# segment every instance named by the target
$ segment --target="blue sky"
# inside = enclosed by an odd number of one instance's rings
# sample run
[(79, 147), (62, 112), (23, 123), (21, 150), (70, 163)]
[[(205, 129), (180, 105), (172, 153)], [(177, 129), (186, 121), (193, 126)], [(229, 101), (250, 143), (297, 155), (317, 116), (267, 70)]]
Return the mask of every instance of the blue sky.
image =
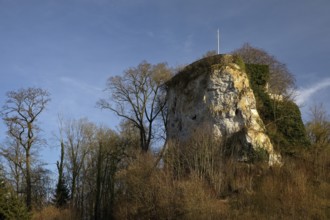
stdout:
[[(151, 63), (166, 62), (171, 66), (188, 64), (196, 60), (206, 52), (217, 48), (216, 32), (219, 27), (221, 36), (220, 53), (228, 53), (248, 42), (253, 46), (263, 48), (282, 62), (287, 64), (288, 68), (295, 76), (299, 95), (297, 99), (305, 121), (309, 118), (308, 111), (311, 105), (323, 102), (326, 109), (330, 113), (330, 67), (330, 0), (324, 0), (198, 0), (26, 0), (0, 0), (0, 106), (4, 103), (6, 92), (32, 86), (41, 87), (48, 90), (51, 94), (52, 101), (40, 119), (45, 134), (49, 139), (47, 148), (41, 153), (43, 159), (52, 164), (56, 162), (58, 152), (57, 143), (51, 140), (52, 133), (57, 131), (57, 118), (59, 113), (66, 118), (75, 118), (88, 117), (89, 121), (106, 124), (114, 129), (119, 120), (109, 112), (95, 108), (95, 103), (106, 95), (102, 91), (105, 87), (106, 79), (110, 76), (121, 74), (125, 69), (138, 65), (143, 59)], [(0, 123), (0, 142), (4, 141), (5, 127)]]

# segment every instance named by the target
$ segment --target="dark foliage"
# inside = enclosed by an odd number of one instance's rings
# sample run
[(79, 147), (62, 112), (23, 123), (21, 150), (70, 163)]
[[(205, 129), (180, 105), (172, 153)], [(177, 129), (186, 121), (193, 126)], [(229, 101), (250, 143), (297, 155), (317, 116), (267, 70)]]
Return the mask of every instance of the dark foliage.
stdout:
[(54, 203), (56, 207), (60, 208), (65, 207), (68, 202), (70, 197), (69, 195), (69, 191), (67, 186), (64, 180), (65, 179), (59, 179), (58, 183), (57, 183), (54, 197), (53, 202)]
[(281, 152), (287, 154), (294, 154), (303, 147), (306, 147), (310, 145), (301, 116), (300, 110), (296, 104), (289, 100), (279, 100), (271, 99), (265, 89), (269, 78), (269, 71), (268, 66), (264, 65), (250, 64), (246, 64), (246, 69), (257, 103), (257, 109), (262, 119), (266, 126), (266, 129), (271, 140), (275, 147), (278, 147)]
[(0, 166), (0, 220), (11, 219), (29, 219), (30, 216), (28, 211), (25, 205), (23, 200), (15, 195), (12, 190), (10, 185), (3, 174), (2, 169)]

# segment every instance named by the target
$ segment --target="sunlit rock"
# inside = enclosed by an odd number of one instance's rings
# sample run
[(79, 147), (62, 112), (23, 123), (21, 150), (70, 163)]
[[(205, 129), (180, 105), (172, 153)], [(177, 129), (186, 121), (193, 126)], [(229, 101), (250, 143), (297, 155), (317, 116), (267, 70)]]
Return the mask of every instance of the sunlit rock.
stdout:
[(259, 116), (256, 106), (256, 102), (253, 91), (250, 87), (248, 77), (244, 70), (244, 66), (235, 60), (236, 58), (230, 55), (220, 55), (200, 60), (188, 66), (171, 80), (168, 84), (168, 118), (167, 135), (169, 140), (174, 139), (180, 141), (188, 140), (193, 135), (198, 135), (199, 132), (206, 132), (214, 137), (219, 139), (235, 137), (239, 139), (240, 149), (237, 153), (239, 160), (249, 160), (248, 155), (254, 152), (266, 151), (268, 154), (268, 161), (269, 165), (281, 164), (281, 157), (274, 150), (270, 140), (265, 131), (264, 123)]

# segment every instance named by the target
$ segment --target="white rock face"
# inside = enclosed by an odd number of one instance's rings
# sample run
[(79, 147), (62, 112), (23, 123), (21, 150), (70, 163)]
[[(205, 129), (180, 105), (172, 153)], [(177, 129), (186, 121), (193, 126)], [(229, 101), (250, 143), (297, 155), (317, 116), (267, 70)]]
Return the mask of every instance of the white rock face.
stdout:
[(179, 76), (168, 84), (168, 122), (167, 131), (168, 139), (175, 139), (180, 141), (184, 141), (199, 132), (206, 132), (214, 136), (214, 138), (228, 138), (236, 134), (240, 133), (239, 139), (242, 144), (241, 148), (247, 150), (252, 148), (257, 151), (262, 149), (268, 152), (269, 156), (269, 165), (281, 164), (281, 160), (280, 155), (275, 152), (268, 136), (266, 135), (264, 125), (257, 111), (255, 98), (252, 90), (249, 85), (249, 81), (246, 73), (240, 69), (238, 65), (232, 62), (233, 58), (229, 55), (224, 55), (217, 65), (213, 65), (208, 72), (190, 73), (185, 72), (180, 74), (192, 74), (185, 77)]

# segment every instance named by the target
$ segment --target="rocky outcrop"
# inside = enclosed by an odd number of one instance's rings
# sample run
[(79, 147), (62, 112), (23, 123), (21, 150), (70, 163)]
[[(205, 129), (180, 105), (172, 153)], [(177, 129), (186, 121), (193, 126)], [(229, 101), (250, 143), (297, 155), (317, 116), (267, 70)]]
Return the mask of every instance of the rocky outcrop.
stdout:
[(247, 76), (244, 70), (244, 65), (236, 57), (229, 55), (218, 55), (213, 57), (200, 60), (188, 66), (167, 83), (168, 87), (168, 118), (167, 135), (169, 140), (174, 139), (180, 141), (184, 141), (193, 135), (202, 131), (212, 135), (215, 138), (229, 138), (235, 135), (240, 139), (241, 149), (239, 156), (239, 160), (249, 160), (247, 157), (251, 152), (266, 151), (269, 156), (269, 165), (280, 164), (280, 155), (275, 152), (269, 138), (266, 134), (264, 125), (258, 113), (256, 106), (256, 101)]

